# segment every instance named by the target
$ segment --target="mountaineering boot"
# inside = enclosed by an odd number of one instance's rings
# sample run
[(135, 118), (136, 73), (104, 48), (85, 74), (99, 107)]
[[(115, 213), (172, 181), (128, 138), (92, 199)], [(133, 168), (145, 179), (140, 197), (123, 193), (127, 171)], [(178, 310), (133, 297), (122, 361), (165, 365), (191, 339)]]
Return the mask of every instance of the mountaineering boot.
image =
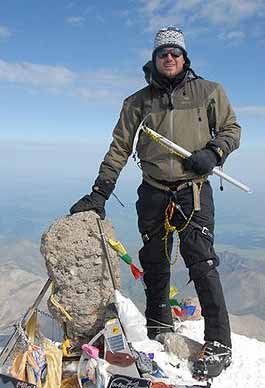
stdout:
[(173, 332), (173, 326), (171, 322), (168, 324), (160, 322), (151, 318), (148, 318), (147, 321), (147, 334), (149, 338), (150, 339), (154, 340), (155, 339), (161, 334), (171, 332)]
[(232, 359), (232, 349), (216, 341), (209, 342), (209, 341), (204, 344), (193, 365), (193, 378), (194, 378), (200, 381), (207, 380), (219, 376), (223, 370), (230, 366)]

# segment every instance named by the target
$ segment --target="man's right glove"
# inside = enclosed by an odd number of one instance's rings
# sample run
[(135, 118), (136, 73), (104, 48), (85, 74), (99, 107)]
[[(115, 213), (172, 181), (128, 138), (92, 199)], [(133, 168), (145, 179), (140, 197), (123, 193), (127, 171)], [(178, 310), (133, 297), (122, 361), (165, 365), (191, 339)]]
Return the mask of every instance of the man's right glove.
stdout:
[(92, 191), (91, 195), (86, 195), (83, 197), (73, 205), (70, 209), (70, 213), (71, 215), (75, 213), (89, 211), (89, 210), (93, 210), (100, 216), (102, 220), (104, 219), (106, 214), (105, 211), (105, 204), (106, 200), (104, 196), (97, 192)]

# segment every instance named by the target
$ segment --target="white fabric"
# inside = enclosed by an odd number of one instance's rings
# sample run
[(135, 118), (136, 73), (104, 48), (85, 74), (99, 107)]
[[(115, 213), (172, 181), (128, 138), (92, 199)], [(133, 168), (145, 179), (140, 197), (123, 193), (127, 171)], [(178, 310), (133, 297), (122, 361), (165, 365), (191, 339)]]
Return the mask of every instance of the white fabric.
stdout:
[(128, 342), (141, 341), (149, 341), (149, 338), (147, 336), (146, 320), (144, 316), (140, 312), (138, 309), (130, 299), (125, 297), (117, 290), (115, 290), (114, 295), (115, 304), (117, 309), (119, 318), (125, 332), (126, 337)]

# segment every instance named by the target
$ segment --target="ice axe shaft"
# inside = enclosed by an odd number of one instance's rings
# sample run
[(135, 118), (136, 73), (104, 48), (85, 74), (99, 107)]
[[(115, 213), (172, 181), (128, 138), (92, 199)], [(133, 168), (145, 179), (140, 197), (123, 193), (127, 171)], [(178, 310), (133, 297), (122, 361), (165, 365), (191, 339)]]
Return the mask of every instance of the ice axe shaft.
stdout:
[[(190, 152), (178, 145), (163, 136), (159, 134), (142, 123), (141, 122), (139, 129), (141, 130), (156, 141), (169, 148), (170, 150), (175, 151), (187, 159), (190, 155), (191, 157), (191, 152)], [(252, 191), (249, 187), (233, 178), (223, 172), (216, 167), (213, 170), (213, 174), (214, 174), (222, 178), (244, 191), (248, 193), (252, 193)]]
[(104, 251), (107, 261), (112, 283), (114, 290), (117, 290), (118, 288), (118, 287), (115, 276), (114, 275), (112, 267), (110, 255), (107, 242), (105, 235), (103, 226), (102, 222), (100, 218), (97, 218), (97, 221), (99, 229), (103, 247)]

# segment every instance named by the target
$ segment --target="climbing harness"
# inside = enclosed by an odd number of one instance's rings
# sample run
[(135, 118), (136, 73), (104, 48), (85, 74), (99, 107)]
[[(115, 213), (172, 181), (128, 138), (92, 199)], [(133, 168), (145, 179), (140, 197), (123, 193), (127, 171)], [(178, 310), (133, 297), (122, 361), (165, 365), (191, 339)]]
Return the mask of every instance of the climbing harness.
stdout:
[[(192, 221), (192, 218), (195, 212), (198, 211), (198, 206), (194, 205), (193, 209), (188, 218), (183, 211), (180, 205), (175, 201), (171, 199), (165, 211), (165, 217), (164, 226), (165, 234), (163, 238), (165, 243), (165, 253), (166, 257), (170, 264), (170, 265), (174, 265), (176, 263), (178, 256), (180, 244), (180, 239), (179, 234), (185, 230)], [(172, 261), (168, 249), (168, 238), (169, 234), (175, 232), (177, 240), (176, 247), (176, 252), (175, 257)], [(179, 227), (175, 226), (170, 223), (176, 210), (179, 212), (184, 219), (184, 224)], [(202, 178), (199, 183), (198, 192), (198, 198), (195, 200), (198, 201), (204, 181)], [(186, 182), (186, 188), (188, 183), (191, 183), (192, 187), (198, 184), (193, 182)], [(202, 231), (208, 229), (204, 227), (201, 227)], [(196, 226), (198, 225), (196, 222)]]

